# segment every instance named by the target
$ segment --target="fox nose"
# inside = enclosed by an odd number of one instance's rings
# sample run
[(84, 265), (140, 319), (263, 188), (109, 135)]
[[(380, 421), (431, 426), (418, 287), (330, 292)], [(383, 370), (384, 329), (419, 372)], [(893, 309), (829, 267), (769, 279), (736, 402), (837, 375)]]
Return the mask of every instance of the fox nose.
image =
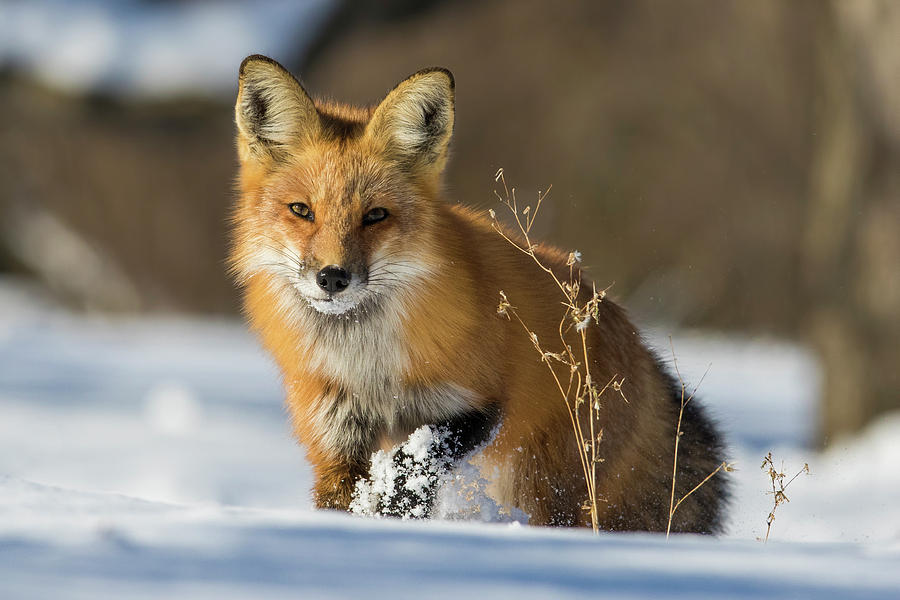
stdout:
[(350, 276), (346, 270), (336, 265), (329, 265), (319, 271), (316, 278), (318, 285), (323, 289), (331, 294), (340, 293), (348, 287), (350, 280)]

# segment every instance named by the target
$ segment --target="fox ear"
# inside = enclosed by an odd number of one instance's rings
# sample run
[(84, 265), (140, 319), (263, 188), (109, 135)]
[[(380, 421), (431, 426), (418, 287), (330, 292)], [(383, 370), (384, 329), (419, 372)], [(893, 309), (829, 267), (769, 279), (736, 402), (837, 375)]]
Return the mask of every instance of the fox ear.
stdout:
[(448, 70), (441, 68), (433, 68), (420, 71), (397, 85), (376, 108), (367, 127), (366, 136), (385, 150), (414, 167), (433, 174), (439, 174), (446, 162), (447, 152), (453, 128), (455, 95), (453, 75)]
[(310, 138), (318, 132), (320, 127), (319, 115), (312, 100), (302, 86), (287, 70), (274, 60), (261, 55), (252, 55), (243, 60), (239, 72), (239, 89), (235, 109), (240, 154), (243, 161), (248, 157), (247, 153), (258, 157), (267, 153), (275, 157), (289, 146)]

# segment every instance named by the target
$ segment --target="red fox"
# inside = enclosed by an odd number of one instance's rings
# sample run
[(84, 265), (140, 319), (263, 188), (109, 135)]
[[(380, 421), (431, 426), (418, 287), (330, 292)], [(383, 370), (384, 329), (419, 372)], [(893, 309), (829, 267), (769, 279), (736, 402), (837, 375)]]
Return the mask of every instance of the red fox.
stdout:
[[(348, 510), (358, 480), (367, 477), (372, 452), (397, 446), (422, 424), (449, 426), (459, 438), (456, 457), (482, 443), (480, 469), (497, 504), (526, 512), (532, 525), (588, 526), (586, 487), (570, 418), (556, 385), (520, 325), (498, 314), (499, 291), (504, 290), (525, 322), (542, 339), (559, 338), (560, 292), (534, 262), (496, 234), (487, 215), (442, 200), (441, 181), (454, 124), (454, 78), (446, 68), (423, 69), (396, 85), (377, 106), (362, 108), (315, 100), (285, 68), (267, 57), (254, 55), (241, 63), (236, 111), (240, 196), (233, 217), (232, 272), (244, 292), (245, 316), (281, 369), (294, 432), (306, 451), (315, 473), (314, 501), (317, 507)], [(604, 299), (588, 337), (595, 381), (626, 375), (629, 403), (608, 401), (600, 412), (605, 462), (598, 465), (599, 523), (604, 530), (666, 530), (679, 391), (618, 305)], [(715, 428), (694, 402), (685, 411), (679, 457), (676, 500), (722, 463), (723, 447)], [(672, 531), (715, 533), (721, 531), (728, 483), (717, 475), (690, 496), (675, 514)], [(567, 274), (566, 253), (543, 246), (537, 251), (544, 264)]]

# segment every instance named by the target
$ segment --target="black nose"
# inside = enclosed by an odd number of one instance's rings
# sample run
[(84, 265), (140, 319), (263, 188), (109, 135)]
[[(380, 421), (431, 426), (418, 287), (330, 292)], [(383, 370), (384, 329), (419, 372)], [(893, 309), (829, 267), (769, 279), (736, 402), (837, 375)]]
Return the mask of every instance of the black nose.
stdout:
[(318, 285), (323, 289), (332, 294), (341, 292), (347, 288), (350, 281), (350, 277), (346, 270), (336, 265), (331, 265), (325, 267), (319, 271), (316, 278)]

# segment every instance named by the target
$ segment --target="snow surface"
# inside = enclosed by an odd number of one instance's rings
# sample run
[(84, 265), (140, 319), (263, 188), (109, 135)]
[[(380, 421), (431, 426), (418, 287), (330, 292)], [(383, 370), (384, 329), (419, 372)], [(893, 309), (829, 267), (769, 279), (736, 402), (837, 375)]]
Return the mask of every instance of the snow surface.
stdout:
[(248, 54), (260, 53), (286, 60), (303, 52), (312, 42), (316, 33), (338, 4), (333, 0), (296, 0), (157, 2), (142, 0), (0, 0), (0, 68), (8, 65), (30, 72), (45, 83), (75, 92), (100, 91), (137, 96), (163, 97), (181, 94), (200, 95), (233, 94), (237, 84), (237, 67)]
[[(814, 361), (801, 349), (786, 344), (677, 332), (672, 334), (680, 369), (694, 383), (713, 362), (699, 394), (730, 435), (736, 489), (727, 536), (719, 539), (641, 534), (602, 534), (473, 521), (408, 522), (313, 511), (309, 500), (310, 470), (289, 432), (277, 372), (239, 322), (177, 318), (115, 319), (69, 315), (19, 284), (0, 283), (0, 598), (298, 598), (381, 596), (431, 598), (470, 595), (477, 598), (900, 598), (900, 415), (886, 416), (857, 438), (838, 441), (825, 453), (808, 447), (815, 430), (814, 405), (819, 375)], [(769, 449), (791, 475), (808, 461), (813, 474), (800, 476), (787, 491), (791, 502), (779, 507), (769, 544), (759, 542), (772, 501), (760, 463)], [(669, 353), (665, 330), (650, 334), (663, 358)]]

